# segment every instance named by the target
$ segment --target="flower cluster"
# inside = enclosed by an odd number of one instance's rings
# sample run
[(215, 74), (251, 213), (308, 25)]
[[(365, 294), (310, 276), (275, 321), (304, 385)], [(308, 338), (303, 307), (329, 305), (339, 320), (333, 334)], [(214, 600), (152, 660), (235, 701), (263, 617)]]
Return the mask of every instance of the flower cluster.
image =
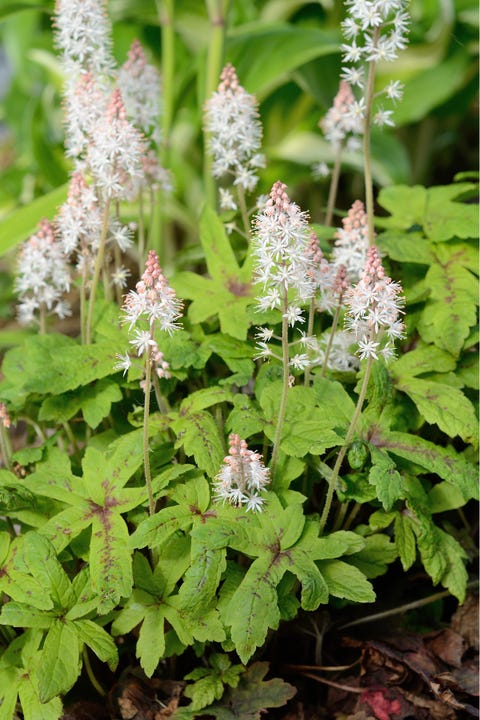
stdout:
[(61, 319), (71, 315), (70, 306), (62, 297), (70, 288), (70, 272), (65, 254), (61, 243), (56, 236), (53, 226), (48, 220), (41, 220), (37, 232), (28, 239), (23, 245), (18, 258), (18, 267), (15, 288), (19, 295), (18, 320), (23, 325), (29, 325), (34, 321), (37, 314), (42, 313), (54, 314)]
[(332, 262), (337, 268), (341, 265), (345, 266), (350, 282), (356, 282), (360, 276), (365, 264), (369, 245), (368, 230), (368, 220), (363, 203), (357, 199), (348, 212), (347, 216), (342, 219), (343, 228), (338, 228), (335, 233), (335, 244), (332, 253)]
[(334, 99), (332, 107), (328, 111), (326, 115), (320, 120), (319, 125), (328, 141), (336, 152), (348, 137), (347, 146), (351, 149), (356, 149), (357, 143), (355, 136), (363, 133), (363, 127), (357, 116), (351, 112), (352, 107), (355, 102), (355, 97), (349, 84), (346, 80), (341, 80), (338, 92)]
[(20, 324), (29, 325), (43, 315), (54, 314), (61, 319), (71, 315), (70, 305), (62, 297), (70, 288), (70, 272), (62, 244), (56, 236), (53, 225), (47, 220), (42, 220), (36, 233), (31, 236), (23, 245), (19, 254), (17, 276), (15, 287), (19, 295), (18, 317)]
[(309, 275), (313, 281), (314, 285), (315, 299), (315, 306), (317, 310), (332, 313), (339, 303), (348, 285), (347, 271), (346, 266), (341, 263), (329, 262), (325, 257), (320, 247), (317, 235), (312, 231), (306, 250), (306, 254), (310, 261)]
[[(258, 106), (255, 97), (249, 94), (239, 83), (235, 70), (232, 65), (227, 64), (221, 74), (221, 80), (217, 90), (205, 104), (204, 126), (208, 136), (209, 151), (213, 158), (213, 175), (217, 178), (227, 175), (233, 176), (233, 184), (239, 186), (244, 190), (251, 192), (258, 182), (257, 169), (263, 167), (265, 163), (264, 156), (258, 152), (261, 146), (262, 128), (258, 118)], [(236, 209), (232, 195), (227, 190), (221, 197), (223, 205)]]
[(82, 72), (91, 72), (96, 77), (111, 76), (115, 65), (112, 50), (111, 25), (107, 15), (105, 0), (56, 0), (54, 24), (56, 45), (62, 53), (68, 74), (78, 74)]
[[(341, 46), (344, 63), (353, 64), (353, 68), (345, 65), (342, 69), (342, 78), (346, 80), (353, 86), (364, 87), (364, 63), (376, 63), (380, 61), (392, 61), (396, 59), (399, 51), (406, 47), (409, 24), (409, 16), (406, 10), (406, 0), (347, 0), (348, 16), (341, 24), (346, 42)], [(389, 99), (395, 101), (401, 99), (403, 86), (399, 81), (391, 81), (382, 92)], [(392, 111), (379, 107), (372, 120), (378, 125), (393, 125)], [(365, 119), (365, 100), (361, 99), (352, 104), (350, 111), (352, 118)]]
[(93, 186), (89, 186), (81, 172), (77, 171), (72, 174), (69, 186), (67, 200), (60, 208), (56, 221), (58, 232), (66, 255), (76, 254), (84, 257), (87, 253), (94, 252), (98, 249), (102, 224), (102, 212)]
[(264, 465), (261, 455), (248, 449), (247, 443), (236, 434), (230, 434), (229, 439), (229, 453), (224, 459), (222, 468), (216, 477), (213, 487), (216, 501), (227, 502), (237, 507), (245, 505), (247, 511), (261, 511), (265, 500), (260, 494), (270, 481), (269, 471)]
[(310, 236), (306, 213), (302, 212), (297, 204), (290, 200), (286, 191), (286, 185), (278, 180), (273, 186), (264, 208), (257, 214), (254, 225), (255, 283), (262, 286), (263, 291), (259, 301), (260, 310), (281, 308), (291, 327), (298, 321), (303, 323), (301, 304), (312, 297), (314, 290), (314, 283), (310, 273), (311, 261), (306, 251)]
[(352, 332), (358, 345), (358, 354), (361, 359), (370, 358), (377, 359), (380, 353), (387, 360), (394, 354), (393, 341), (404, 336), (404, 324), (399, 318), (404, 301), (400, 294), (403, 288), (397, 283), (392, 281), (385, 273), (377, 248), (373, 245), (368, 251), (365, 267), (359, 282), (346, 292), (345, 300), (347, 307), (345, 322), (346, 328)]
[(128, 117), (136, 127), (142, 131), (146, 136), (150, 136), (157, 129), (160, 112), (159, 100), (161, 85), (160, 75), (154, 66), (148, 63), (143, 47), (138, 40), (134, 40), (128, 52), (128, 59), (119, 70), (118, 77), (118, 85), (121, 91)]
[(146, 150), (141, 133), (128, 121), (125, 108), (120, 90), (116, 88), (112, 93), (108, 107), (93, 129), (91, 141), (87, 153), (87, 162), (94, 175), (97, 186), (101, 189), (103, 200), (120, 199), (130, 199), (136, 196), (139, 183), (143, 180), (142, 158)]
[[(129, 342), (135, 349), (138, 357), (148, 354), (151, 364), (159, 378), (169, 378), (169, 367), (153, 336), (156, 326), (170, 334), (179, 327), (178, 322), (180, 317), (183, 304), (177, 297), (175, 291), (171, 288), (160, 267), (157, 254), (152, 249), (148, 257), (145, 270), (135, 289), (130, 291), (125, 298), (123, 309), (124, 313), (123, 321), (129, 323), (131, 329), (135, 328), (133, 337)], [(125, 373), (132, 363), (128, 352), (125, 356), (117, 355), (119, 361), (115, 364), (115, 369), (122, 369)], [(143, 318), (148, 321), (148, 330), (137, 327)]]

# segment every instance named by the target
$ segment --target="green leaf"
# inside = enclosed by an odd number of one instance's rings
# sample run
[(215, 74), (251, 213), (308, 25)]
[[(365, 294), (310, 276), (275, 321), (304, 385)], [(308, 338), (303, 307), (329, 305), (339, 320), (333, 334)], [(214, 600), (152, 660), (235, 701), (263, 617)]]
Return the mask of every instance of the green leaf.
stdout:
[[(52, 220), (56, 214), (59, 207), (66, 199), (67, 191), (67, 185), (63, 185), (31, 202), (29, 205), (14, 211), (0, 222), (0, 255), (26, 239), (35, 232), (40, 218), (43, 217)], [(17, 10), (30, 8), (24, 3), (17, 3), (9, 6)], [(0, 18), (3, 13), (8, 13), (8, 5), (6, 9), (0, 10)]]
[(47, 611), (37, 610), (25, 604), (9, 601), (3, 607), (0, 616), (0, 624), (5, 625), (9, 625), (13, 627), (22, 627), (48, 629), (57, 616), (53, 611)]
[(225, 426), (227, 431), (237, 433), (241, 438), (246, 439), (262, 431), (265, 424), (265, 420), (260, 410), (248, 395), (241, 393), (234, 395), (233, 404), (233, 408), (226, 420)]
[(204, 388), (190, 394), (180, 405), (180, 415), (186, 415), (200, 411), (220, 403), (226, 402), (233, 403), (234, 394), (220, 387), (216, 386), (214, 387)]
[(376, 241), (378, 247), (386, 252), (390, 258), (396, 261), (428, 265), (432, 264), (435, 260), (435, 256), (431, 250), (429, 241), (419, 232), (402, 232), (391, 230), (379, 235)]
[(327, 585), (330, 594), (336, 597), (342, 598), (356, 602), (374, 602), (375, 598), (375, 594), (371, 585), (365, 576), (360, 570), (345, 562), (338, 560), (325, 560), (319, 562), (319, 569)]
[(304, 610), (309, 611), (316, 610), (319, 605), (328, 603), (329, 589), (321, 573), (316, 565), (307, 553), (294, 547), (290, 552), (290, 557), (292, 562), (290, 570), (298, 579), (302, 585), (301, 598), (301, 605)]
[(404, 376), (401, 382), (397, 382), (397, 388), (407, 394), (415, 403), (419, 411), (429, 424), (437, 424), (440, 429), (452, 438), (458, 436), (466, 442), (478, 443), (478, 423), (473, 405), (460, 390), (452, 386), (435, 381)]
[(0, 670), (0, 708), (2, 720), (12, 720), (14, 717), (21, 672), (20, 668), (8, 667)]
[(204, 252), (210, 278), (202, 277), (190, 272), (183, 272), (176, 275), (171, 282), (178, 295), (193, 300), (187, 312), (193, 323), (200, 323), (218, 314), (222, 332), (242, 340), (246, 338), (249, 325), (246, 309), (253, 301), (253, 291), (251, 283), (251, 270), (246, 264), (240, 269), (222, 223), (212, 208), (205, 206), (200, 217), (200, 240)]
[(62, 714), (62, 703), (60, 697), (55, 697), (46, 703), (40, 700), (38, 688), (37, 673), (31, 673), (26, 672), (23, 676), (18, 691), (21, 705), (24, 716), (24, 720), (59, 720)]
[(407, 514), (401, 512), (395, 515), (394, 529), (395, 535), (395, 543), (404, 571), (406, 571), (412, 566), (415, 561), (416, 555), (416, 548), (415, 535), (412, 521)]
[(389, 511), (397, 500), (404, 497), (404, 491), (402, 478), (394, 463), (387, 453), (381, 451), (373, 446), (371, 446), (372, 465), (368, 477), (369, 483), (375, 487), (377, 496), (386, 511)]
[(401, 380), (405, 377), (417, 376), (426, 373), (437, 372), (437, 373), (455, 370), (456, 364), (454, 357), (449, 353), (435, 346), (430, 345), (420, 344), (410, 351), (402, 355), (389, 365), (390, 374), (396, 380)]
[(419, 465), (428, 472), (432, 472), (456, 486), (462, 493), (466, 501), (472, 498), (478, 498), (478, 478), (476, 468), (468, 463), (461, 455), (416, 436), (410, 434), (398, 432), (382, 432), (380, 437), (376, 439), (377, 446), (387, 451)]
[(400, 185), (383, 188), (379, 194), (378, 201), (381, 206), (391, 213), (391, 217), (386, 220), (382, 219), (382, 224), (390, 228), (399, 228), (407, 230), (413, 226), (420, 226), (428, 238), (436, 242), (446, 241), (454, 237), (467, 238), (475, 238), (478, 232), (477, 212), (474, 206), (460, 202), (454, 202), (459, 196), (474, 189), (475, 185), (468, 183), (459, 183), (451, 185), (428, 188), (421, 186), (408, 186)]
[(228, 689), (222, 699), (223, 706), (229, 709), (231, 713), (229, 720), (235, 718), (250, 720), (259, 720), (268, 708), (278, 708), (286, 704), (296, 693), (296, 689), (291, 685), (278, 678), (264, 680), (269, 668), (268, 662), (255, 662), (243, 673), (236, 688)]
[(206, 337), (205, 345), (215, 353), (220, 356), (234, 375), (221, 382), (229, 385), (234, 383), (239, 387), (248, 383), (254, 372), (253, 351), (251, 344), (239, 340), (228, 335), (224, 335), (220, 333), (216, 333), (215, 335)]
[(245, 577), (231, 599), (227, 613), (231, 627), (231, 636), (238, 654), (242, 662), (246, 664), (254, 652), (256, 648), (263, 645), (269, 628), (277, 629), (280, 619), (277, 598), (276, 587), (287, 569), (287, 565), (284, 559), (274, 563), (271, 554), (266, 554), (256, 559), (249, 568)]
[(81, 407), (85, 421), (89, 427), (93, 429), (97, 428), (101, 421), (109, 415), (112, 403), (122, 400), (122, 394), (120, 389), (116, 383), (106, 380), (102, 380), (97, 383), (90, 386), (80, 393)]
[(79, 346), (70, 338), (64, 335), (49, 334), (33, 336), (22, 346), (11, 349), (6, 353), (2, 368), (5, 379), (10, 386), (3, 394), (7, 400), (21, 398), (31, 393), (50, 394), (59, 395), (83, 385), (88, 385), (101, 378), (113, 374), (117, 345), (110, 341), (87, 346)]
[(432, 514), (453, 510), (465, 506), (465, 501), (464, 496), (458, 488), (447, 482), (440, 482), (435, 485), (428, 494), (429, 507)]
[(45, 639), (42, 651), (42, 661), (38, 669), (39, 698), (42, 703), (48, 702), (58, 695), (64, 694), (72, 688), (80, 673), (79, 642), (78, 636), (73, 623), (68, 621), (56, 620), (51, 626)]
[(243, 85), (249, 92), (264, 95), (283, 82), (285, 74), (315, 58), (339, 52), (339, 38), (338, 33), (305, 26), (300, 28), (290, 24), (275, 23), (277, 24), (253, 24), (230, 33), (227, 42), (227, 58), (235, 67)]
[(388, 565), (395, 561), (398, 555), (395, 544), (391, 542), (387, 535), (378, 533), (365, 537), (365, 548), (349, 558), (348, 562), (360, 570), (367, 578), (372, 579), (384, 574), (387, 570)]
[(225, 453), (222, 439), (214, 419), (210, 413), (202, 410), (184, 415), (180, 415), (172, 421), (171, 426), (177, 437), (176, 448), (183, 446), (186, 454), (193, 456), (199, 468), (211, 478), (215, 477), (219, 470)]
[(193, 521), (192, 510), (188, 507), (181, 505), (179, 506), (167, 507), (161, 510), (154, 515), (144, 520), (137, 528), (129, 540), (133, 548), (142, 548), (146, 546), (153, 547), (160, 546), (168, 540), (173, 534), (179, 530), (185, 530), (189, 528)]
[(462, 603), (465, 599), (468, 576), (465, 566), (465, 561), (468, 556), (460, 544), (452, 537), (432, 523), (420, 518), (420, 522), (414, 527), (417, 537), (417, 544), (425, 569), (431, 577), (434, 584), (440, 583), (445, 587)]
[(106, 662), (111, 670), (114, 671), (118, 663), (118, 650), (112, 638), (105, 630), (92, 620), (84, 619), (75, 620), (74, 627), (80, 641), (86, 644), (102, 662)]
[(67, 574), (58, 560), (53, 546), (48, 539), (35, 532), (29, 532), (23, 538), (23, 557), (26, 567), (31, 574), (43, 587), (45, 592), (49, 594), (53, 601), (56, 608), (67, 608), (74, 599), (72, 588)]
[(360, 552), (365, 546), (365, 541), (359, 534), (349, 531), (337, 531), (323, 537), (318, 537), (318, 526), (316, 522), (308, 522), (309, 532), (313, 537), (311, 539), (311, 547), (310, 551), (312, 558), (316, 560), (331, 559), (337, 558), (343, 555), (349, 555)]
[(89, 555), (92, 590), (100, 596), (98, 610), (100, 614), (108, 612), (123, 598), (130, 595), (133, 583), (131, 551), (129, 545), (129, 533), (125, 522), (122, 517), (109, 508), (104, 507), (94, 514), (92, 525), (92, 535)]
[(473, 275), (467, 270), (454, 262), (445, 265), (435, 264), (430, 267), (425, 278), (425, 282), (430, 291), (430, 297), (418, 324), (418, 328), (423, 340), (428, 343), (432, 343), (458, 357), (470, 330), (476, 324), (477, 283)]
[(189, 710), (200, 710), (212, 704), (215, 700), (219, 700), (222, 696), (224, 691), (224, 687), (222, 681), (218, 676), (213, 675), (209, 675), (199, 679), (194, 683), (185, 688), (184, 695), (192, 700)]
[[(326, 415), (324, 408), (318, 406), (310, 388), (298, 386), (290, 389), (288, 393), (286, 410), (280, 445), (283, 452), (294, 457), (302, 457), (308, 453), (318, 455), (323, 453), (327, 448), (341, 444), (342, 438), (333, 429), (337, 418)], [(265, 433), (270, 440), (274, 441), (283, 385), (282, 381), (275, 381), (268, 385), (263, 391), (260, 398), (260, 403), (264, 411), (267, 422)]]
[(190, 566), (184, 577), (184, 581), (178, 595), (182, 603), (182, 610), (192, 614), (197, 614), (206, 608), (210, 603), (219, 585), (222, 574), (226, 567), (226, 548), (233, 533), (233, 529), (226, 524), (213, 518), (194, 528), (191, 533), (192, 541), (191, 559)]
[(469, 54), (463, 48), (459, 48), (445, 60), (425, 69), (406, 81), (402, 100), (396, 107), (393, 115), (396, 124), (401, 125), (408, 123), (414, 123), (426, 117), (432, 110), (451, 98), (468, 81), (470, 64)]
[(162, 351), (168, 361), (173, 372), (185, 368), (202, 369), (205, 365), (211, 354), (210, 350), (205, 344), (200, 346), (194, 342), (186, 331), (180, 329), (169, 335), (163, 332), (160, 344)]
[(165, 637), (164, 632), (165, 609), (158, 605), (152, 605), (146, 608), (142, 625), (140, 629), (136, 651), (137, 656), (140, 660), (141, 666), (148, 678), (152, 676), (165, 652)]

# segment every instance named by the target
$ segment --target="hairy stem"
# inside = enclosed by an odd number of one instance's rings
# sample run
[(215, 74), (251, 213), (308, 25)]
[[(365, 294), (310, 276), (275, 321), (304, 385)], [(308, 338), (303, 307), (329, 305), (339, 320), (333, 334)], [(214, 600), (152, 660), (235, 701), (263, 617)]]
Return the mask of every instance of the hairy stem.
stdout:
[(332, 323), (330, 334), (327, 345), (325, 353), (323, 365), (321, 373), (321, 377), (325, 377), (328, 365), (328, 362), (333, 342), (334, 335), (336, 331), (341, 310), (342, 296), (341, 295), (336, 309)]
[(148, 494), (149, 512), (151, 517), (155, 512), (155, 505), (152, 486), (149, 452), (149, 421), (150, 405), (151, 383), (152, 374), (151, 373), (151, 351), (150, 346), (147, 346), (145, 357), (146, 368), (145, 379), (145, 390), (143, 436), (143, 444), (144, 464), (145, 480)]
[(248, 240), (250, 233), (250, 223), (246, 204), (245, 195), (244, 189), (239, 185), (237, 185), (237, 194), (241, 216), (242, 218), (243, 227), (247, 240)]
[(96, 678), (91, 665), (88, 653), (87, 647), (84, 645), (82, 653), (84, 664), (86, 671), (88, 677), (92, 685), (100, 696), (105, 697), (106, 693)]
[(286, 315), (288, 308), (288, 300), (287, 291), (285, 287), (283, 302), (282, 333), (282, 353), (283, 375), (283, 381), (282, 392), (276, 427), (270, 468), (272, 477), (274, 478), (275, 467), (278, 459), (279, 449), (286, 409), (286, 405), (289, 386), (289, 356), (288, 333), (288, 319)]
[(96, 257), (91, 289), (89, 300), (85, 338), (86, 344), (90, 344), (92, 340), (93, 326), (93, 318), (97, 287), (99, 283), (100, 274), (102, 270), (105, 252), (105, 248), (109, 222), (110, 200), (108, 200), (105, 205), (101, 235)]
[(320, 521), (319, 536), (323, 533), (332, 504), (335, 488), (341, 466), (355, 431), (356, 426), (363, 406), (370, 377), (373, 360), (373, 358), (369, 357), (366, 364), (362, 385), (355, 410), (346, 435), (344, 443), (337, 457), (330, 480), (326, 498)]
[(330, 184), (325, 220), (325, 226), (331, 226), (332, 224), (334, 210), (337, 196), (339, 179), (340, 175), (343, 146), (343, 141), (338, 147), (335, 157)]
[[(371, 121), (374, 92), (374, 85), (376, 62), (370, 61), (369, 66), (367, 84), (365, 96), (365, 108), (364, 131), (363, 145), (364, 159), (365, 202), (368, 221), (368, 231), (369, 245), (374, 245), (374, 210), (373, 187), (373, 181), (371, 163), (371, 150), (370, 146), (371, 134)], [(374, 28), (373, 43), (373, 48), (377, 46), (380, 35), (380, 27)]]
[(7, 470), (12, 470), (12, 464), (11, 460), (12, 454), (12, 449), (9, 431), (3, 424), (0, 420), (0, 450), (4, 465)]

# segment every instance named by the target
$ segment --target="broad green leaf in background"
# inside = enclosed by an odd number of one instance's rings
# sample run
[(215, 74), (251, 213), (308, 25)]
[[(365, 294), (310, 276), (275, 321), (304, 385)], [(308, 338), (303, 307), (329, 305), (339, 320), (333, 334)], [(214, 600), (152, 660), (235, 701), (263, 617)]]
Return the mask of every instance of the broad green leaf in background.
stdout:
[(14, 247), (34, 233), (42, 217), (52, 220), (56, 214), (59, 207), (66, 200), (67, 192), (67, 186), (63, 185), (33, 201), (29, 205), (14, 211), (4, 219), (0, 220), (0, 255)]
[(471, 328), (477, 322), (476, 307), (478, 303), (477, 288), (477, 281), (470, 271), (454, 262), (441, 264), (437, 263), (431, 266), (427, 272), (425, 279), (426, 286), (430, 291), (430, 296), (418, 324), (418, 328), (423, 340), (432, 343), (458, 357)]
[(452, 438), (458, 436), (468, 443), (478, 444), (478, 422), (473, 405), (467, 397), (458, 389), (447, 384), (430, 380), (404, 376), (401, 381), (396, 383), (396, 387), (407, 394), (415, 403), (419, 411), (428, 423), (437, 424), (440, 429)]
[(193, 300), (188, 310), (188, 315), (192, 322), (199, 323), (218, 315), (222, 332), (242, 340), (245, 340), (249, 324), (245, 310), (254, 300), (251, 278), (252, 273), (250, 262), (246, 261), (240, 269), (225, 231), (224, 225), (210, 207), (204, 206), (200, 220), (200, 240), (205, 256), (209, 277), (201, 276), (191, 272), (181, 272), (173, 277), (171, 283), (180, 297)]
[(426, 188), (419, 185), (414, 186), (396, 185), (381, 189), (378, 198), (378, 203), (392, 215), (388, 218), (382, 218), (381, 222), (384, 227), (406, 230), (416, 225), (422, 228), (426, 236), (434, 242), (440, 242), (447, 241), (455, 237), (466, 238), (474, 238), (478, 236), (478, 214), (475, 206), (457, 201), (462, 194), (474, 191), (476, 186), (471, 183), (455, 183), (451, 185)]
[(458, 47), (456, 52), (450, 57), (430, 68), (424, 70), (405, 82), (404, 92), (401, 102), (396, 105), (393, 116), (394, 121), (397, 126), (416, 122), (427, 116), (433, 109), (451, 98), (461, 88), (467, 83), (471, 75), (472, 61), (468, 53)]
[[(410, 175), (409, 161), (405, 149), (395, 137), (387, 133), (380, 134), (372, 133), (372, 172), (374, 180), (382, 187), (397, 183), (408, 182)], [(335, 159), (331, 144), (326, 141), (320, 133), (315, 133), (303, 130), (295, 130), (279, 141), (269, 152), (274, 160), (283, 160), (309, 167), (316, 162), (326, 162), (332, 165)], [(360, 171), (364, 168), (361, 154), (346, 150), (342, 155), (344, 166)]]
[[(96, 380), (103, 378), (114, 373), (113, 367), (118, 349), (118, 344), (113, 341), (107, 341), (88, 346), (81, 346), (67, 336), (58, 334), (31, 336), (22, 346), (9, 350), (6, 354), (2, 366), (4, 379), (0, 385), (0, 396), (14, 404), (21, 404), (30, 393), (50, 394), (59, 395), (83, 385), (88, 385)], [(96, 416), (95, 411), (90, 419), (94, 420)], [(87, 415), (91, 409), (87, 403)]]
[(457, 487), (463, 494), (466, 503), (471, 498), (478, 498), (479, 494), (477, 469), (474, 465), (467, 462), (463, 456), (456, 453), (452, 450), (444, 448), (415, 435), (401, 432), (387, 432), (382, 430), (376, 439), (376, 444), (383, 450), (408, 460), (422, 467), (429, 473), (433, 473)]
[(230, 32), (227, 39), (226, 54), (227, 58), (236, 68), (239, 78), (248, 92), (257, 94), (260, 99), (284, 81), (287, 73), (315, 58), (325, 55), (339, 53), (340, 36), (335, 32), (306, 27), (296, 27), (289, 24), (262, 24), (257, 22), (246, 27), (240, 27)]

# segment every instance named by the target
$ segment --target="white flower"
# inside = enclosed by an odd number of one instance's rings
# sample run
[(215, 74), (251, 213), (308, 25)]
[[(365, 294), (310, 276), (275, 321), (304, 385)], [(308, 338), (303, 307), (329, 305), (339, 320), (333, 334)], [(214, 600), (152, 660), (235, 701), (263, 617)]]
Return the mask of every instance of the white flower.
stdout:
[(161, 82), (159, 73), (153, 65), (149, 64), (142, 46), (138, 40), (133, 40), (128, 53), (128, 59), (120, 69), (118, 75), (118, 84), (120, 88), (128, 116), (132, 123), (146, 135), (150, 135), (157, 129), (160, 112), (160, 106), (159, 99), (161, 91)]
[(219, 188), (220, 202), (220, 208), (223, 210), (237, 210), (237, 205), (235, 201), (231, 192), (227, 189)]
[(265, 500), (260, 494), (270, 481), (268, 469), (264, 467), (263, 461), (260, 455), (248, 449), (247, 443), (236, 434), (230, 434), (229, 439), (229, 454), (224, 458), (223, 465), (215, 479), (213, 486), (215, 501), (227, 502), (236, 507), (246, 505), (246, 510), (254, 512), (261, 511)]
[(265, 164), (264, 157), (258, 152), (261, 146), (262, 128), (259, 119), (257, 100), (245, 90), (239, 83), (235, 70), (232, 65), (227, 64), (221, 73), (221, 80), (217, 90), (205, 103), (204, 125), (207, 136), (208, 149), (213, 158), (213, 173), (215, 177), (221, 177), (228, 174), (233, 176), (233, 182), (247, 191), (253, 191), (258, 180), (255, 170)]
[(114, 364), (113, 368), (116, 370), (123, 370), (123, 375), (125, 375), (128, 370), (131, 366), (132, 362), (130, 357), (127, 352), (126, 355), (116, 354), (118, 361)]
[[(401, 287), (386, 276), (376, 246), (371, 246), (368, 251), (366, 264), (360, 279), (356, 286), (347, 290), (345, 300), (348, 309), (345, 319), (346, 328), (354, 334), (358, 344), (359, 354), (360, 359), (370, 358), (377, 359), (380, 351), (386, 357), (390, 357), (393, 353), (390, 341), (403, 336), (403, 324), (399, 318), (404, 301), (400, 294)], [(382, 341), (386, 335), (386, 342)]]

